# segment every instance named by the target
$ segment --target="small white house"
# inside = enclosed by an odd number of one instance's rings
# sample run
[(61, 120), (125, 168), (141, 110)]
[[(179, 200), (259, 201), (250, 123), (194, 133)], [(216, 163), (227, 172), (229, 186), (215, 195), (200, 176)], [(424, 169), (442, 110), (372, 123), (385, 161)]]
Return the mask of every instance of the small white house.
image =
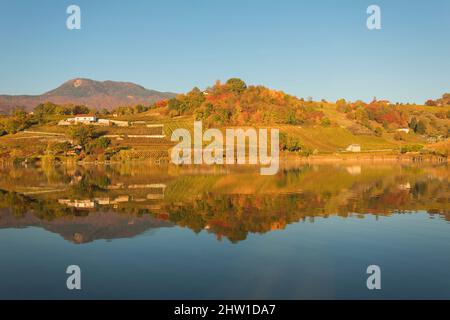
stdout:
[(410, 131), (410, 129), (408, 128), (401, 128), (397, 129), (397, 132), (403, 132), (408, 134)]
[(346, 151), (351, 152), (361, 152), (361, 146), (358, 144), (353, 144), (349, 145), (346, 149)]
[(86, 123), (97, 122), (97, 118), (96, 116), (86, 115), (77, 115), (76, 117), (75, 115), (74, 121), (78, 123)]

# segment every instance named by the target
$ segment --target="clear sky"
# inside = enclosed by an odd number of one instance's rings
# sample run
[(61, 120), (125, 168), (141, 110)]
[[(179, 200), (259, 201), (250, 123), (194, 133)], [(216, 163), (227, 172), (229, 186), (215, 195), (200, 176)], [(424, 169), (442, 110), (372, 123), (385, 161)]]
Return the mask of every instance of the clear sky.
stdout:
[[(423, 102), (429, 98), (436, 98), (450, 91), (450, 0), (369, 0), (309, 0), (134, 0), (130, 1), (82, 0), (0, 0), (0, 94), (39, 94), (49, 90), (72, 78), (83, 77), (98, 80), (111, 80), (135, 82), (151, 89), (166, 91), (185, 92), (196, 86), (203, 88), (213, 84), (217, 79), (225, 80), (231, 77), (240, 77), (249, 84), (260, 84), (302, 97), (333, 100), (340, 98), (369, 100), (373, 98), (407, 102)], [(367, 7), (374, 3), (381, 7), (382, 30), (369, 31), (366, 26)], [(66, 25), (66, 9), (71, 3), (81, 6), (81, 30), (67, 30)]]

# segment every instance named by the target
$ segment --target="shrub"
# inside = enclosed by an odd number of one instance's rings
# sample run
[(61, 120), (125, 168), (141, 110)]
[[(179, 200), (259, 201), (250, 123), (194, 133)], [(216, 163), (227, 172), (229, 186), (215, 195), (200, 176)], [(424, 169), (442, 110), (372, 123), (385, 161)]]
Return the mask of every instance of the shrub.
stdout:
[(398, 141), (405, 141), (407, 137), (407, 134), (404, 132), (396, 132), (394, 135), (394, 139)]
[(306, 147), (302, 147), (300, 153), (301, 156), (309, 157), (310, 155), (314, 154), (314, 151), (310, 148)]
[(374, 130), (374, 132), (375, 136), (380, 137), (382, 136), (383, 130), (381, 127), (376, 127)]
[(331, 122), (329, 118), (325, 117), (323, 119), (322, 117), (321, 124), (322, 126), (327, 127), (331, 125)]
[(89, 143), (86, 147), (86, 152), (90, 154), (98, 154), (103, 153), (106, 148), (111, 144), (111, 140), (109, 138), (103, 137), (99, 137), (101, 138), (96, 139)]
[(47, 149), (48, 153), (56, 155), (67, 152), (68, 151), (71, 149), (71, 144), (68, 142), (64, 142), (60, 143), (56, 143), (50, 144), (47, 146)]
[(301, 150), (301, 146), (300, 141), (299, 139), (295, 137), (289, 136), (281, 132), (280, 137), (280, 149), (284, 151), (296, 152)]
[(411, 144), (413, 145), (408, 145), (402, 146), (400, 152), (403, 154), (409, 152), (417, 152), (421, 151), (424, 147), (423, 145), (415, 144)]
[(422, 120), (420, 120), (417, 124), (415, 130), (416, 133), (421, 134), (425, 134), (427, 130), (427, 127), (424, 121)]

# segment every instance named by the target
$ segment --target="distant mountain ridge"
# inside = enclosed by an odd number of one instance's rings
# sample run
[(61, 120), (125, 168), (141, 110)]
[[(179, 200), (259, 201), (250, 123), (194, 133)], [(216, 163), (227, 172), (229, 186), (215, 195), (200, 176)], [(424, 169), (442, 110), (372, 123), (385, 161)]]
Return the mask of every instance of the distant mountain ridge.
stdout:
[(176, 96), (175, 93), (150, 90), (136, 84), (128, 82), (106, 81), (97, 81), (89, 79), (79, 78), (67, 81), (57, 88), (40, 95), (0, 95), (0, 113), (9, 113), (11, 109), (17, 106), (22, 106), (28, 111), (33, 110), (38, 104), (46, 102), (51, 102), (59, 104), (81, 104), (97, 110), (105, 108), (110, 110), (119, 106), (129, 106), (139, 104), (143, 104), (147, 105), (163, 99), (168, 99)]

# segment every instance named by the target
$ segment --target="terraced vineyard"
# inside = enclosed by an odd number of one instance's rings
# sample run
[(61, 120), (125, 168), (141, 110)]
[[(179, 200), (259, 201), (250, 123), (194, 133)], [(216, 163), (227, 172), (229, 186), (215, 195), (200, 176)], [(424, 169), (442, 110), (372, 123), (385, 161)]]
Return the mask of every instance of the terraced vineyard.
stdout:
[(382, 137), (368, 136), (359, 136), (353, 135), (346, 129), (338, 127), (332, 127), (326, 128), (318, 126), (305, 128), (293, 126), (285, 126), (279, 129), (291, 136), (299, 138), (301, 144), (312, 149), (316, 149), (320, 152), (336, 152), (339, 150), (343, 150), (351, 144), (360, 144), (363, 151), (392, 149), (397, 146)]

